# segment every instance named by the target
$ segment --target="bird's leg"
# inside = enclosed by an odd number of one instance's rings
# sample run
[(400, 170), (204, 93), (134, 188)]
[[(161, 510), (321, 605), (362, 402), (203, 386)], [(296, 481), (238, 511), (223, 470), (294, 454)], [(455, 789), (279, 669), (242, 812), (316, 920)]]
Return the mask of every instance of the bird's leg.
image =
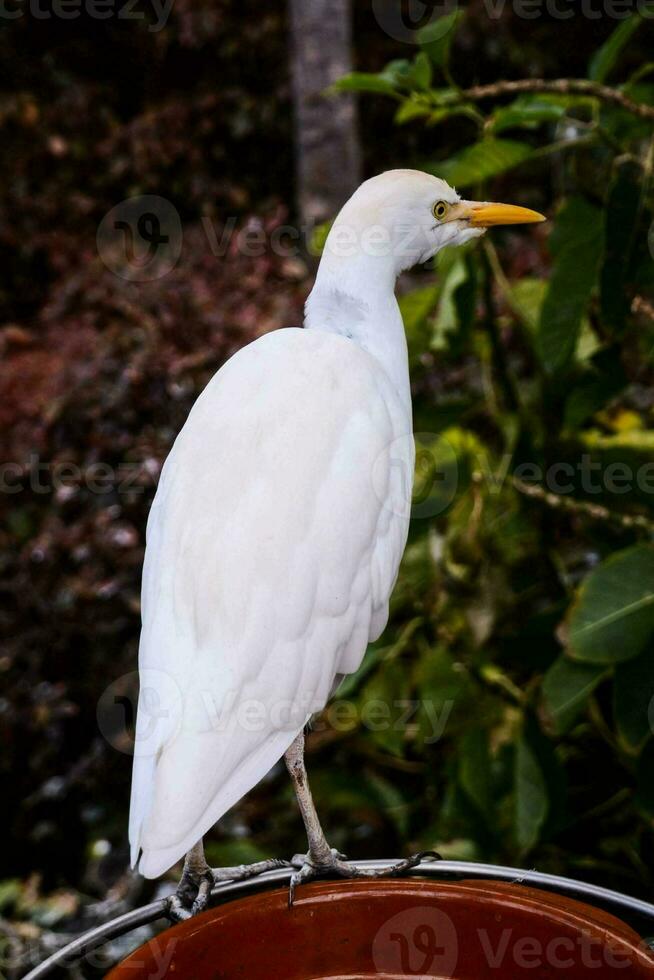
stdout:
[[(344, 857), (331, 849), (324, 835), (311, 793), (304, 758), (305, 735), (301, 731), (285, 754), (285, 762), (292, 781), (305, 828), (309, 845), (309, 851), (303, 864), (308, 864), (318, 868), (329, 868), (335, 857)], [(296, 857), (292, 863), (296, 864)]]
[(439, 859), (437, 852), (421, 852), (407, 859), (380, 870), (361, 868), (348, 862), (343, 855), (329, 846), (322, 829), (309, 786), (304, 759), (304, 732), (301, 732), (297, 737), (285, 754), (285, 762), (293, 784), (308, 838), (309, 850), (307, 854), (294, 856), (291, 863), (296, 870), (291, 877), (289, 892), (289, 906), (292, 906), (296, 887), (300, 883), (309, 881), (322, 874), (333, 874), (347, 878), (381, 878), (399, 875), (417, 866), (426, 858)]
[(187, 920), (207, 908), (213, 886), (218, 882), (237, 881), (245, 880), (275, 869), (289, 867), (289, 862), (276, 859), (265, 860), (246, 865), (212, 869), (206, 861), (201, 839), (186, 855), (182, 876), (176, 891), (168, 900), (168, 916), (176, 922)]

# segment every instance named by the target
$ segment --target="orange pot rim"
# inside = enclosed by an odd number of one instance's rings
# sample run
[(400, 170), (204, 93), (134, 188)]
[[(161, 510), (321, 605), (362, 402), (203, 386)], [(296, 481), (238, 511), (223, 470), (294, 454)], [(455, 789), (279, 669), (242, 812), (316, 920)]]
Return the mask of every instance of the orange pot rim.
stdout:
[[(401, 880), (428, 879), (444, 883), (463, 880), (480, 882), (492, 881), (498, 884), (520, 885), (587, 903), (597, 911), (604, 910), (619, 918), (626, 927), (637, 924), (640, 934), (646, 935), (654, 933), (654, 904), (599, 886), (569, 878), (531, 870), (461, 861), (442, 860), (426, 862)], [(126, 935), (133, 930), (166, 917), (166, 899), (162, 898), (147, 905), (124, 914), (87, 932), (49, 957), (25, 976), (22, 980), (41, 980), (52, 975), (63, 965), (70, 965), (109, 941)], [(287, 884), (291, 873), (289, 869), (281, 868), (249, 881), (220, 883), (212, 890), (212, 909), (246, 896), (256, 895)], [(395, 859), (356, 862), (362, 866), (373, 869), (388, 867)]]

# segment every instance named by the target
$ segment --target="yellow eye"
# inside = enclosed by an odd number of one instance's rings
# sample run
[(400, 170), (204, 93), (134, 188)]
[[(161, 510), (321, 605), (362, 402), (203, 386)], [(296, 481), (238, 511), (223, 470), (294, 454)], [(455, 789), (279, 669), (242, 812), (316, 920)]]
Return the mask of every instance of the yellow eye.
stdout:
[(435, 219), (442, 220), (446, 214), (448, 210), (449, 205), (443, 201), (438, 201), (433, 207), (433, 212)]

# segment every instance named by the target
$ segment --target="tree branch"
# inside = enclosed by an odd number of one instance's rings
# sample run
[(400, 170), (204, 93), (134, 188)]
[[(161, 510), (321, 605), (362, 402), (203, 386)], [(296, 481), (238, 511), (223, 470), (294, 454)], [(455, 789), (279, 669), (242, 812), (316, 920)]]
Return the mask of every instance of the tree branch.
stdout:
[(563, 495), (551, 493), (541, 486), (536, 484), (531, 484), (513, 476), (511, 482), (517, 491), (552, 508), (572, 512), (580, 513), (596, 520), (612, 522), (616, 523), (627, 529), (640, 529), (652, 533), (654, 525), (648, 518), (643, 515), (624, 514), (611, 511), (602, 505), (576, 499)]
[(469, 88), (461, 91), (461, 98), (473, 102), (505, 95), (527, 93), (547, 93), (569, 95), (585, 95), (597, 98), (604, 102), (618, 106), (641, 118), (654, 121), (654, 107), (633, 101), (616, 89), (584, 79), (558, 79), (554, 80), (534, 79), (526, 79), (514, 81), (502, 81), (497, 83)]

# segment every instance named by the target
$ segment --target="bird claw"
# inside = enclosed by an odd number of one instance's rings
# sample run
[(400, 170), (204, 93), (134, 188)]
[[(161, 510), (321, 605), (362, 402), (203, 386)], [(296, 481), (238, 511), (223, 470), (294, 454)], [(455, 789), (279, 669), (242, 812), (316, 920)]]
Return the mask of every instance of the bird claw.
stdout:
[(246, 880), (276, 869), (290, 867), (289, 861), (270, 859), (247, 865), (212, 869), (208, 867), (200, 874), (185, 870), (175, 893), (168, 897), (166, 911), (169, 918), (174, 922), (185, 921), (204, 911), (208, 907), (213, 887), (218, 883)]
[(168, 896), (166, 900), (166, 907), (165, 911), (167, 916), (173, 923), (177, 923), (188, 920), (192, 917), (192, 911), (185, 906), (178, 895), (175, 893)]
[(208, 905), (212, 889), (215, 883), (215, 878), (213, 872), (209, 869), (203, 875), (201, 879), (196, 897), (191, 908), (191, 915), (193, 916), (198, 914), (206, 909)]
[(168, 897), (166, 911), (169, 918), (175, 923), (186, 921), (203, 911), (207, 908), (211, 892), (215, 882), (215, 878), (211, 869), (207, 868), (199, 877), (185, 871), (175, 893)]
[(299, 884), (311, 881), (318, 877), (333, 874), (342, 875), (344, 868), (350, 869), (346, 862), (346, 855), (331, 847), (329, 858), (319, 860), (313, 857), (311, 853), (294, 855), (291, 861), (291, 865), (295, 870), (289, 881), (289, 889), (288, 904), (289, 910), (293, 906), (296, 888)]
[(441, 856), (435, 851), (423, 851), (383, 869), (367, 869), (348, 862), (342, 854), (335, 849), (331, 849), (331, 858), (323, 861), (317, 861), (313, 859), (310, 853), (306, 855), (295, 855), (291, 862), (292, 867), (297, 869), (290, 878), (289, 886), (288, 907), (292, 908), (297, 886), (322, 876), (334, 875), (344, 878), (358, 878), (379, 879), (399, 876), (418, 866), (425, 860), (440, 860)]

